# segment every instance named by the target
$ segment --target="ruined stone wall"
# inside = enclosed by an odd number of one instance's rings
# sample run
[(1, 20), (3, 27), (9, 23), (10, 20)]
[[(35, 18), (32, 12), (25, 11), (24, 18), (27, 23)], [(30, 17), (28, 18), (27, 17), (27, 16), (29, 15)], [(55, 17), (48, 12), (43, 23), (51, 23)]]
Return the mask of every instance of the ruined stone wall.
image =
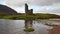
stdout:
[(25, 3), (25, 13), (26, 15), (30, 15), (33, 14), (33, 9), (29, 10), (28, 7), (27, 3), (26, 5)]

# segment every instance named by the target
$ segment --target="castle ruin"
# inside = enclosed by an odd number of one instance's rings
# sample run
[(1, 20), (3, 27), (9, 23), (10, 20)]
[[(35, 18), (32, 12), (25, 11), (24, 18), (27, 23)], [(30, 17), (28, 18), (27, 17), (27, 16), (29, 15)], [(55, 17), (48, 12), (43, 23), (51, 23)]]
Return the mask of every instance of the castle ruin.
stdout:
[(29, 11), (28, 6), (26, 2), (25, 7), (25, 13), (26, 15), (30, 15), (33, 14), (33, 9), (30, 9)]

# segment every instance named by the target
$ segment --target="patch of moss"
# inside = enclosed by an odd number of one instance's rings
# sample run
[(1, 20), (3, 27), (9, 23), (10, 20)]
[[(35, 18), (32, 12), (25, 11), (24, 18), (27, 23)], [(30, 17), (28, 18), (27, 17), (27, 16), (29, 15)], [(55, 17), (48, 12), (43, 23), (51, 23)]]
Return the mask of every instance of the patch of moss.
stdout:
[(51, 24), (46, 23), (45, 25), (52, 26), (57, 26), (59, 25)]
[(27, 32), (33, 32), (35, 30), (32, 28), (25, 28), (24, 31)]

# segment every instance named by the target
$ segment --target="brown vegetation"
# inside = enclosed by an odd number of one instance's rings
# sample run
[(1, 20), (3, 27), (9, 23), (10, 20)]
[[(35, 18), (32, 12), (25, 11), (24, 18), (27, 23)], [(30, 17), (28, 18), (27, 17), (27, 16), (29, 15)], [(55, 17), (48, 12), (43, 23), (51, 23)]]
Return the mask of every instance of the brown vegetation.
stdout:
[(49, 34), (60, 34), (60, 26), (53, 26), (53, 29), (49, 30)]

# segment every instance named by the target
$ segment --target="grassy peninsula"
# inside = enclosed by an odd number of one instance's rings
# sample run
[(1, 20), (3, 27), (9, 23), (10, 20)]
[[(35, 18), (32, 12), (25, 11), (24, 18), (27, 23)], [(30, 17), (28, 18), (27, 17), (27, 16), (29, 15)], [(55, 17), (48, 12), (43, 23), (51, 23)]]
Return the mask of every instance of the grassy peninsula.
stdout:
[(28, 18), (37, 19), (45, 19), (56, 18), (60, 18), (60, 16), (59, 15), (51, 14), (35, 14), (27, 15), (23, 14), (11, 15), (0, 14), (0, 19), (24, 19)]

